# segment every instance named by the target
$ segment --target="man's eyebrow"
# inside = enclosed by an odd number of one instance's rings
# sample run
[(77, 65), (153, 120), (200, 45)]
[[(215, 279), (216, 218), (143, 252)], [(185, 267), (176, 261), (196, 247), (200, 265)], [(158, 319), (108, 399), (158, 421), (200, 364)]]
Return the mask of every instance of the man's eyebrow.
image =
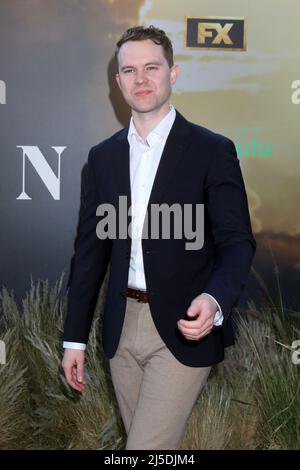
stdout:
[[(152, 61), (147, 63), (143, 66), (156, 65), (162, 65), (162, 62), (158, 61)], [(136, 68), (132, 65), (125, 65), (121, 67), (121, 71), (122, 71), (129, 68)]]
[(147, 63), (146, 62), (145, 66), (152, 65), (162, 65), (162, 62), (158, 61), (152, 61)]

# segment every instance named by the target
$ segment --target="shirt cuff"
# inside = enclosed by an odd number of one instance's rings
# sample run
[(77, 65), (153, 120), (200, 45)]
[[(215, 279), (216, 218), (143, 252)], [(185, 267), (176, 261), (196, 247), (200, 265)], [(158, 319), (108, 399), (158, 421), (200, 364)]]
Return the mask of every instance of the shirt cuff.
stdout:
[(224, 319), (221, 308), (219, 304), (215, 298), (211, 295), (205, 292), (205, 294), (214, 300), (218, 307), (218, 309), (215, 315), (213, 324), (215, 325), (213, 326), (221, 326), (223, 322)]
[(86, 348), (86, 344), (82, 343), (74, 342), (70, 342), (64, 341), (63, 344), (63, 348), (75, 349), (80, 350), (85, 350)]

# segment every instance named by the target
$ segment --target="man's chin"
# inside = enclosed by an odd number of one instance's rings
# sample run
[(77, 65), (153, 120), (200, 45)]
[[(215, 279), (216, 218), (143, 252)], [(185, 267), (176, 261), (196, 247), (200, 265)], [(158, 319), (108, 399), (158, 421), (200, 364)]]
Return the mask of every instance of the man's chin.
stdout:
[(142, 104), (138, 104), (138, 105), (135, 103), (131, 105), (132, 110), (138, 113), (149, 113), (154, 111), (160, 109), (161, 106), (156, 103), (154, 104), (146, 103)]
[(143, 113), (147, 113), (152, 112), (157, 108), (153, 107), (155, 108), (131, 108), (136, 112), (141, 114)]

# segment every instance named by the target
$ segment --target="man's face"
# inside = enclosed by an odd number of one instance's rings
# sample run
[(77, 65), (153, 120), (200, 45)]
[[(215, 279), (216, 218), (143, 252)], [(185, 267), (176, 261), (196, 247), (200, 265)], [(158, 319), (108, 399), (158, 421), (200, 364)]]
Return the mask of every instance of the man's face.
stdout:
[(128, 41), (121, 46), (118, 56), (118, 74), (116, 74), (116, 80), (128, 105), (135, 111), (139, 113), (146, 113), (161, 109), (165, 105), (167, 105), (171, 92), (171, 87), (176, 81), (178, 74), (178, 66), (176, 65), (170, 68), (164, 55), (162, 46), (155, 44), (151, 39), (140, 41)]

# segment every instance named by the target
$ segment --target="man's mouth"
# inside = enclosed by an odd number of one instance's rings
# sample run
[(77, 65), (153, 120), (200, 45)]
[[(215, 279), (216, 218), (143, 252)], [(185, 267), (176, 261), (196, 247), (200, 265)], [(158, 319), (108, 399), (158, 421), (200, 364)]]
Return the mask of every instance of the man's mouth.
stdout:
[(137, 96), (146, 96), (150, 94), (151, 93), (153, 92), (150, 90), (140, 90), (134, 94)]

